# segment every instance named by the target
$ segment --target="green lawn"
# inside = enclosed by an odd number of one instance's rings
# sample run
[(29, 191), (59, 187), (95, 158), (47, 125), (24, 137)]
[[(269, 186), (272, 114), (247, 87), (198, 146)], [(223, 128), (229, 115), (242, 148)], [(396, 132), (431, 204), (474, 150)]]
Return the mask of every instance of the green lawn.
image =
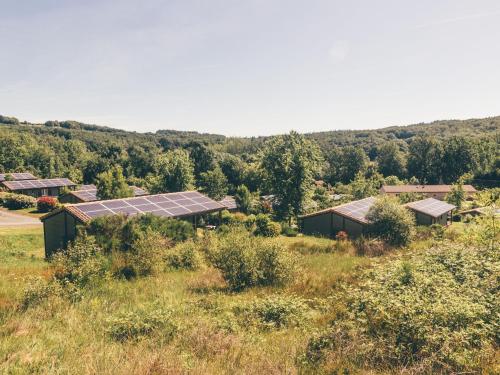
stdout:
[(44, 215), (47, 213), (42, 213), (38, 212), (36, 208), (27, 208), (15, 210), (10, 210), (3, 207), (0, 207), (0, 210), (2, 210), (13, 213), (26, 216), (37, 218), (39, 218)]

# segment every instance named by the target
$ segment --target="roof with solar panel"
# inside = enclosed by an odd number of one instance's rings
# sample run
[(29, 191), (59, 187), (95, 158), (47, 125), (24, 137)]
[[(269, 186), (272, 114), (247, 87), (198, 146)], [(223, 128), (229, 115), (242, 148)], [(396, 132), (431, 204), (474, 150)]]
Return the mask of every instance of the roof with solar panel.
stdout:
[(12, 181), (29, 180), (35, 180), (37, 179), (33, 174), (24, 172), (22, 173), (1, 173), (0, 176), (0, 182), (2, 182), (6, 180), (7, 176), (9, 176), (10, 177)]
[[(84, 202), (90, 202), (99, 200), (97, 196), (97, 189), (95, 185), (83, 185), (77, 190), (67, 193), (76, 197), (80, 200)], [(147, 195), (148, 193), (147, 191), (141, 188), (134, 186), (129, 186), (132, 189), (134, 197)]]
[(405, 206), (413, 210), (436, 218), (456, 208), (454, 205), (432, 198), (422, 200), (408, 203)]
[(366, 217), (367, 214), (372, 205), (375, 203), (376, 199), (375, 197), (369, 197), (367, 198), (351, 202), (312, 213), (311, 214), (302, 216), (301, 218), (305, 218), (320, 215), (326, 213), (334, 213), (363, 224), (367, 224), (369, 223)]
[(223, 205), (211, 199), (196, 191), (188, 191), (186, 192), (170, 193), (151, 195), (140, 197), (117, 199), (92, 202), (68, 205), (59, 210), (54, 211), (42, 217), (42, 221), (64, 210), (68, 212), (83, 222), (88, 222), (95, 218), (105, 216), (119, 214), (130, 215), (130, 216), (149, 213), (158, 216), (174, 218), (178, 218), (220, 211), (226, 208)]
[(55, 187), (72, 186), (76, 186), (76, 184), (70, 180), (66, 178), (58, 178), (54, 179), (48, 179), (32, 180), (10, 181), (2, 181), (3, 185), (7, 187), (10, 190), (23, 190), (34, 189)]
[(237, 205), (234, 197), (232, 196), (227, 196), (220, 200), (219, 202), (229, 210), (235, 210), (237, 209)]

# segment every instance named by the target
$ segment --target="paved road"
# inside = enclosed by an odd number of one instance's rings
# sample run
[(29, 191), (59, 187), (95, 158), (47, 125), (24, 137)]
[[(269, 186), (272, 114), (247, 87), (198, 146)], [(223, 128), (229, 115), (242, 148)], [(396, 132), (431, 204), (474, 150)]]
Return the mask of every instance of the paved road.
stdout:
[(11, 226), (24, 226), (41, 225), (41, 223), (38, 219), (6, 211), (0, 210), (0, 227)]

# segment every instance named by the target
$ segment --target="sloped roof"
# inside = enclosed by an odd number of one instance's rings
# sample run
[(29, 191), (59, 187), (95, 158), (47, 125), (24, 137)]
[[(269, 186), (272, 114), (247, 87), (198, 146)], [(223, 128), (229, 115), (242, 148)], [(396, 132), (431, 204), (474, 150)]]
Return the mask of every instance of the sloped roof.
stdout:
[(176, 218), (202, 214), (219, 211), (226, 209), (223, 205), (211, 199), (196, 191), (189, 191), (185, 192), (171, 193), (151, 195), (129, 198), (117, 199), (67, 205), (40, 218), (42, 221), (65, 210), (76, 218), (85, 223), (97, 217), (122, 214), (131, 216), (141, 214), (150, 213), (154, 215), (165, 217)]
[(0, 182), (6, 181), (5, 180), (7, 175), (11, 177), (13, 181), (28, 180), (35, 180), (37, 179), (33, 174), (25, 172), (20, 173), (14, 172), (16, 173), (1, 173), (0, 176)]
[[(80, 200), (84, 202), (90, 202), (99, 200), (97, 197), (97, 188), (93, 185), (83, 185), (77, 190), (67, 193), (76, 197)], [(129, 186), (133, 191), (134, 197), (147, 195), (148, 193), (147, 191), (141, 188), (134, 186)]]
[(232, 196), (225, 196), (221, 201), (220, 199), (219, 203), (226, 207), (229, 210), (235, 210), (237, 209), (237, 205), (234, 197)]
[(342, 216), (352, 220), (360, 223), (365, 224), (369, 223), (367, 219), (366, 220), (366, 215), (371, 207), (376, 201), (376, 197), (369, 197), (363, 199), (336, 206), (312, 213), (307, 215), (301, 216), (301, 218), (306, 218), (321, 215), (327, 213), (335, 213)]
[(435, 218), (440, 216), (456, 208), (454, 205), (447, 203), (443, 201), (432, 198), (428, 198), (423, 200), (407, 203), (405, 206), (413, 210)]
[(74, 186), (77, 184), (66, 178), (57, 178), (55, 179), (49, 179), (31, 180), (9, 181), (4, 181), (1, 183), (10, 190), (21, 190), (36, 189), (53, 187)]
[[(453, 185), (383, 185), (380, 190), (386, 193), (409, 193), (413, 192), (418, 193), (447, 193), (451, 192)], [(463, 185), (464, 191), (468, 193), (473, 193), (477, 190), (471, 185)]]

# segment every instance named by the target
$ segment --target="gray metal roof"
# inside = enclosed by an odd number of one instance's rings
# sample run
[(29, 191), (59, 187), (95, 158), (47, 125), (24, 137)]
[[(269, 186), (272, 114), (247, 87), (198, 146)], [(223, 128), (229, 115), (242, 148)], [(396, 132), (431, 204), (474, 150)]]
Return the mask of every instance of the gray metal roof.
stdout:
[(320, 215), (326, 213), (334, 213), (364, 224), (369, 224), (368, 220), (366, 219), (366, 215), (373, 204), (375, 203), (376, 199), (375, 197), (369, 197), (363, 199), (336, 206), (319, 211), (306, 215), (305, 215), (300, 218), (305, 218)]
[(0, 182), (6, 181), (5, 180), (7, 175), (11, 177), (13, 181), (26, 180), (35, 180), (37, 179), (33, 174), (25, 172), (21, 173), (1, 173), (0, 176)]
[(428, 198), (423, 200), (407, 203), (405, 206), (413, 210), (435, 218), (440, 216), (456, 208), (456, 206), (443, 201), (432, 198)]
[[(99, 200), (97, 197), (97, 189), (95, 185), (83, 185), (77, 190), (69, 192), (69, 194), (75, 196), (80, 200), (84, 202), (90, 202)], [(145, 190), (135, 186), (129, 186), (133, 191), (133, 195), (137, 197), (138, 196), (143, 196), (149, 193)]]
[(37, 189), (44, 188), (54, 187), (73, 186), (77, 185), (70, 180), (66, 178), (58, 178), (56, 179), (47, 179), (33, 180), (11, 181), (4, 181), (1, 183), (10, 190), (16, 191), (19, 190)]

